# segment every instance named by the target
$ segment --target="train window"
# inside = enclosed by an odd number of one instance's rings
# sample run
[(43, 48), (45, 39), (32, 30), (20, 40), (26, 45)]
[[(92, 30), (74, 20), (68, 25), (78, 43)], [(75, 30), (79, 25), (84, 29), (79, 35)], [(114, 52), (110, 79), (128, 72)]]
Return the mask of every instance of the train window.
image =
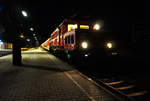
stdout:
[(65, 37), (65, 44), (67, 44), (67, 37)]
[(68, 44), (70, 44), (70, 36), (68, 36)]
[(71, 44), (74, 44), (74, 35), (71, 35)]

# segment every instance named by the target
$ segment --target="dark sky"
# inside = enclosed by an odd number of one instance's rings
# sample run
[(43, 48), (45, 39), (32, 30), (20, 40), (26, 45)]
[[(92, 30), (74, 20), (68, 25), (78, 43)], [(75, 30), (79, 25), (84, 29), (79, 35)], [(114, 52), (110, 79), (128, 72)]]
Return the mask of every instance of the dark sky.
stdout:
[[(88, 15), (93, 16), (99, 19), (104, 20), (104, 22), (106, 26), (110, 26), (112, 30), (117, 32), (118, 30), (121, 34), (121, 31), (125, 33), (128, 33), (128, 30), (130, 30), (130, 26), (132, 23), (135, 24), (148, 24), (149, 26), (149, 1), (132, 1), (134, 2), (128, 1), (120, 1), (120, 2), (112, 0), (106, 1), (96, 1), (82, 0), (82, 3), (81, 1), (63, 1), (65, 0), (59, 1), (60, 0), (56, 1), (38, 0), (34, 1), (20, 0), (16, 0), (21, 8), (26, 10), (27, 11), (29, 15), (29, 19), (37, 28), (39, 32), (42, 37), (47, 37), (50, 35), (47, 33), (51, 33), (55, 28), (58, 25), (66, 18), (70, 16), (75, 14), (79, 16), (85, 15), (87, 16)], [(4, 1), (6, 0), (2, 0)]]

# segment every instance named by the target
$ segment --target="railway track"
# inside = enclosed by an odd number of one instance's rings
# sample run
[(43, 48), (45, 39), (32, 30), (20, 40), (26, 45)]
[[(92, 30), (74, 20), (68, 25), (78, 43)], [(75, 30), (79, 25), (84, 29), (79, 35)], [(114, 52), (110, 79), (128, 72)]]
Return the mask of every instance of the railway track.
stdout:
[[(109, 70), (105, 69), (101, 70), (98, 68), (97, 68), (96, 64), (89, 65), (89, 66), (87, 65), (83, 67), (80, 67), (79, 70), (80, 71), (95, 81), (100, 85), (104, 86), (107, 89), (111, 91), (113, 92), (111, 93), (116, 93), (121, 95), (121, 97), (125, 97), (125, 100), (127, 97), (127, 101), (150, 101), (150, 96), (149, 89), (150, 91), (149, 83), (150, 85), (149, 78), (150, 77), (148, 71), (149, 70), (143, 70), (146, 66), (145, 64), (141, 62), (139, 66), (143, 66), (143, 69), (139, 69), (142, 71), (140, 72), (132, 70), (121, 64), (112, 71), (111, 69)], [(127, 69), (123, 71), (117, 69), (121, 66)], [(108, 67), (112, 66), (111, 65), (112, 64), (107, 64), (110, 66), (106, 66)], [(130, 69), (131, 72), (128, 73), (128, 69)], [(137, 64), (135, 67), (138, 66)], [(132, 66), (134, 64), (133, 62)], [(91, 67), (92, 65), (92, 69)], [(80, 69), (81, 68), (83, 69)]]
[(116, 77), (118, 76), (110, 77), (101, 79), (95, 78), (97, 77), (90, 76), (90, 78), (91, 78), (95, 81), (100, 85), (101, 85), (110, 91), (115, 94), (120, 95), (120, 97), (124, 97), (124, 99), (126, 99), (128, 101), (150, 101), (149, 92), (146, 90), (139, 88), (135, 85), (133, 84), (135, 83), (129, 82), (130, 81), (124, 79), (121, 77)]
[[(134, 84), (135, 83), (130, 81), (135, 81), (131, 79), (133, 78), (126, 77), (124, 74), (124, 76), (120, 76), (118, 73), (118, 75), (114, 74), (106, 73), (110, 76), (104, 76), (104, 74), (100, 75), (104, 77), (101, 77), (97, 76), (98, 71), (93, 73), (94, 70), (91, 71), (79, 66), (78, 70), (82, 72), (83, 74), (87, 75), (88, 78), (93, 80), (98, 84), (104, 87), (114, 94), (114, 95), (116, 94), (121, 96), (119, 97), (125, 97), (123, 98), (127, 100), (128, 101), (150, 101), (149, 91), (138, 87)], [(142, 82), (145, 83), (147, 82)], [(78, 65), (77, 66), (78, 68)], [(82, 68), (84, 69), (81, 69)]]

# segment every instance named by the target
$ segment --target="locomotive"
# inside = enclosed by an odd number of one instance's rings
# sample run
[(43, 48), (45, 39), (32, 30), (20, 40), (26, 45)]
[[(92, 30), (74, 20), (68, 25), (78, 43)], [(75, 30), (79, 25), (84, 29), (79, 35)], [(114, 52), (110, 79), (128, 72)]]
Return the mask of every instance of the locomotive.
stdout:
[[(118, 43), (119, 43), (115, 37), (109, 32), (104, 31), (103, 24), (104, 23), (98, 22), (100, 23), (96, 23), (93, 21), (89, 21), (79, 20), (67, 19), (69, 20), (64, 20), (58, 27), (51, 35), (49, 39), (44, 42), (41, 46), (42, 47), (50, 51), (50, 53), (57, 54), (63, 54), (63, 56), (69, 59), (75, 59), (80, 61), (81, 60), (94, 57), (93, 58), (97, 57), (102, 59), (110, 57), (115, 57), (121, 55), (123, 54), (121, 53), (125, 53), (127, 52), (122, 52), (122, 50), (126, 50), (120, 47)], [(126, 46), (122, 44), (124, 48)]]

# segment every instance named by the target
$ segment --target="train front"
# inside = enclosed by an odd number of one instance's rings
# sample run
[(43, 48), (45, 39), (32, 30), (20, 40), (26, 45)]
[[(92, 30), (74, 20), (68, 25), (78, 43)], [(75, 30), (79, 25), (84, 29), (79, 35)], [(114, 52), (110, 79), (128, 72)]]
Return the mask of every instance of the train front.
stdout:
[(76, 31), (76, 47), (72, 54), (75, 58), (80, 60), (80, 59), (84, 60), (93, 59), (103, 60), (121, 56), (121, 55), (126, 53), (127, 47), (126, 41), (124, 45), (123, 43), (122, 40), (115, 36), (110, 32), (102, 31), (103, 30), (100, 24), (93, 24), (95, 25), (86, 26), (86, 28), (81, 28), (77, 30)]

